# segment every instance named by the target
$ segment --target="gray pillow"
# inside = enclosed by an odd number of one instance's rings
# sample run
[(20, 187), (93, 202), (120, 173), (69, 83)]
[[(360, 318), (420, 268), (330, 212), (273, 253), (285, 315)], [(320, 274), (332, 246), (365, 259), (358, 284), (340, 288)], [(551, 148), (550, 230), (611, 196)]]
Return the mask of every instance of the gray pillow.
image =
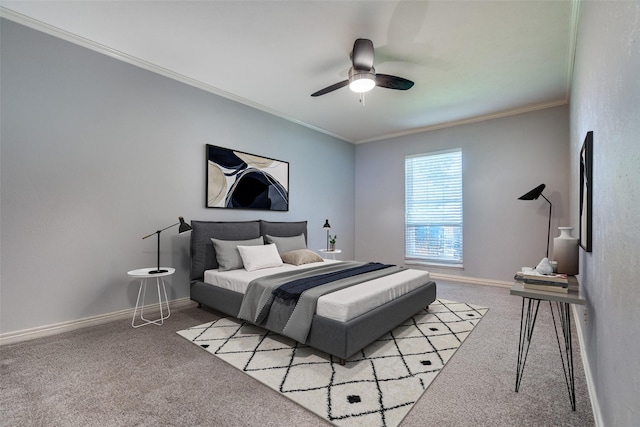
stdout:
[(237, 248), (238, 245), (249, 246), (256, 246), (265, 244), (262, 237), (246, 240), (223, 240), (211, 238), (214, 248), (219, 271), (227, 271), (236, 269), (240, 269), (244, 267), (240, 254)]
[(259, 220), (260, 235), (267, 235), (283, 237), (289, 237), (304, 234), (306, 240), (307, 232), (307, 221), (289, 222), (276, 222)]
[(203, 281), (204, 271), (218, 268), (214, 248), (210, 239), (214, 238), (226, 240), (244, 240), (257, 238), (263, 235), (260, 231), (260, 221), (227, 222), (205, 221), (192, 220), (191, 223), (192, 228), (190, 249), (191, 257), (191, 266), (190, 279)]
[(307, 249), (300, 249), (298, 250), (290, 251), (285, 253), (281, 255), (282, 260), (286, 263), (298, 266), (299, 265), (318, 262), (324, 262), (324, 259), (314, 252)]
[(295, 250), (303, 249), (307, 249), (306, 242), (304, 234), (299, 234), (301, 235), (290, 237), (277, 237), (269, 235), (265, 235), (266, 244), (273, 243), (275, 244), (280, 255)]

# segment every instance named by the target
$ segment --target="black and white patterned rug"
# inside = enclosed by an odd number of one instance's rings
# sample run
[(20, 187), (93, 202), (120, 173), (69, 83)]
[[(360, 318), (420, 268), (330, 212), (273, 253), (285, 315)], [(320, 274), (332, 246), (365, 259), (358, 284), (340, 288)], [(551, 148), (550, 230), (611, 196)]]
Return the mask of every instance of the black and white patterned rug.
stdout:
[(231, 317), (218, 320), (177, 332), (178, 334), (337, 426), (397, 426), (487, 311), (484, 307), (437, 299), (430, 306), (348, 359), (345, 366), (340, 366), (337, 359), (287, 338)]

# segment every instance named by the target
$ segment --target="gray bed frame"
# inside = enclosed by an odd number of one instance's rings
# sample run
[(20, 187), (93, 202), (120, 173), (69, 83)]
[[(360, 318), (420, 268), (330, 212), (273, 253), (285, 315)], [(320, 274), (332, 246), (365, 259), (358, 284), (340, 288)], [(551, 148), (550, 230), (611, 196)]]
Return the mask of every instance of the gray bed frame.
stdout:
[[(218, 267), (211, 238), (226, 240), (245, 240), (259, 237), (267, 234), (279, 237), (289, 237), (303, 234), (307, 237), (307, 222), (275, 222), (256, 220), (257, 221), (229, 222), (192, 221), (191, 246), (190, 299), (230, 316), (237, 317), (243, 297), (241, 293), (209, 285), (204, 283), (204, 271)], [(359, 316), (347, 322), (341, 322), (315, 315), (306, 344), (338, 358), (341, 364), (349, 357), (403, 322), (434, 301), (436, 297), (436, 283), (429, 281), (407, 294)]]

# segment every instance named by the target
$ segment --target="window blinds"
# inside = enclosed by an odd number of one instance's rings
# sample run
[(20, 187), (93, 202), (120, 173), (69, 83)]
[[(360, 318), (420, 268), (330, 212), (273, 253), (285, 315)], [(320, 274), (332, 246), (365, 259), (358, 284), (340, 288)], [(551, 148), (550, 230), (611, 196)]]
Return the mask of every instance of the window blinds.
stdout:
[(463, 259), (463, 215), (462, 172), (462, 149), (455, 149), (435, 153), (406, 156), (405, 164), (405, 259), (461, 266)]

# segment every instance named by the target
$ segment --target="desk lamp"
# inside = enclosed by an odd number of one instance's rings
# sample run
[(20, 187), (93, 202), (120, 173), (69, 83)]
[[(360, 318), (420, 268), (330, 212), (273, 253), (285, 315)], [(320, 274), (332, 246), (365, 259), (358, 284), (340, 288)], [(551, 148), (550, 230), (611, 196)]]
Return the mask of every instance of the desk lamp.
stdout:
[(327, 253), (329, 250), (329, 235), (331, 226), (330, 225), (328, 221), (328, 219), (327, 218), (323, 227), (327, 232)]
[(545, 184), (542, 184), (518, 198), (520, 200), (537, 200), (541, 195), (549, 204), (548, 231), (547, 236), (546, 257), (548, 260), (549, 252), (550, 234), (551, 216), (552, 204), (542, 193), (545, 187)]
[(153, 274), (164, 273), (168, 270), (160, 270), (160, 233), (179, 224), (180, 224), (179, 230), (179, 234), (192, 230), (192, 227), (188, 224), (187, 224), (182, 216), (179, 217), (179, 222), (169, 226), (163, 229), (159, 230), (144, 237), (141, 239), (145, 239), (154, 235), (155, 233), (157, 236), (157, 269), (149, 272), (149, 274)]

